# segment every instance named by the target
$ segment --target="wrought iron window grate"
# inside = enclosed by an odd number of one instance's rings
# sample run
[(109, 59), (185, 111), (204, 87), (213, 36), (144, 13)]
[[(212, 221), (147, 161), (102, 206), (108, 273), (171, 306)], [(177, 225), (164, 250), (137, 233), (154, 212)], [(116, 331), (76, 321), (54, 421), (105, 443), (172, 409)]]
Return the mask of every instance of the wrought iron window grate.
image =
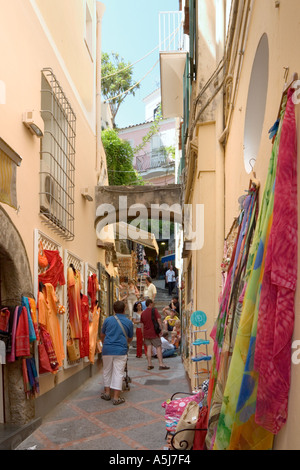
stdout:
[(40, 165), (40, 212), (43, 216), (43, 221), (62, 237), (67, 240), (74, 240), (74, 209), (75, 151), (76, 129), (76, 116), (59, 82), (50, 68), (46, 68), (42, 70), (41, 91), (41, 115), (44, 121), (44, 135), (41, 142)]

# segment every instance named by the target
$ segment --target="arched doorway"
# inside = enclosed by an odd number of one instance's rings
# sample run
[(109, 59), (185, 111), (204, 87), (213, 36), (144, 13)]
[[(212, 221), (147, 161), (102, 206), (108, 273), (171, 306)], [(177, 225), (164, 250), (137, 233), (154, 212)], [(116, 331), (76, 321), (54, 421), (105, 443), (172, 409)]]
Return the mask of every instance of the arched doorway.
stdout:
[[(33, 287), (31, 271), (25, 247), (19, 233), (4, 209), (0, 206), (0, 300), (1, 306), (13, 307), (21, 304), (21, 295), (33, 297)], [(22, 364), (20, 359), (10, 364), (0, 365), (1, 382), (0, 397), (0, 422), (5, 423), (10, 423), (22, 425), (27, 423), (34, 418), (34, 403), (25, 397), (22, 372)]]

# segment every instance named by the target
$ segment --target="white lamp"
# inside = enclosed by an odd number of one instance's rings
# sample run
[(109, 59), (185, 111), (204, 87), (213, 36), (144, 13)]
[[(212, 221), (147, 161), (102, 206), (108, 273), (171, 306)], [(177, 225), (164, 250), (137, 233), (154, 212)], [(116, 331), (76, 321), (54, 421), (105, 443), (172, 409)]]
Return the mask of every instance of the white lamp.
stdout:
[(23, 115), (23, 122), (25, 126), (29, 129), (31, 133), (39, 138), (43, 137), (43, 121), (39, 114), (35, 111), (31, 111), (26, 111)]

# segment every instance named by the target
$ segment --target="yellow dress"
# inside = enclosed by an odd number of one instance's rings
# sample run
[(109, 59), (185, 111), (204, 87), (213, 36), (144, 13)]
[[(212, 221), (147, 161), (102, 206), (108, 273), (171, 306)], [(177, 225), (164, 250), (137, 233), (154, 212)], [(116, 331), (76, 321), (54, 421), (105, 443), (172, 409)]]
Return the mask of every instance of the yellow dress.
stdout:
[(80, 292), (82, 287), (81, 280), (80, 272), (76, 271), (75, 274), (71, 266), (67, 271), (67, 283), (68, 291), (69, 307), (70, 329), (71, 330), (70, 337), (78, 339), (82, 337), (82, 332), (81, 309), (81, 303)]
[(95, 355), (96, 345), (100, 315), (100, 309), (95, 306), (92, 315), (92, 320), (89, 325), (89, 359), (92, 364), (94, 364), (94, 359)]
[(40, 324), (44, 326), (49, 333), (51, 337), (59, 366), (60, 367), (62, 366), (65, 355), (63, 343), (62, 335), (57, 312), (57, 304), (56, 306), (57, 299), (53, 285), (47, 282), (44, 287), (42, 292), (39, 292), (38, 303), (38, 320)]

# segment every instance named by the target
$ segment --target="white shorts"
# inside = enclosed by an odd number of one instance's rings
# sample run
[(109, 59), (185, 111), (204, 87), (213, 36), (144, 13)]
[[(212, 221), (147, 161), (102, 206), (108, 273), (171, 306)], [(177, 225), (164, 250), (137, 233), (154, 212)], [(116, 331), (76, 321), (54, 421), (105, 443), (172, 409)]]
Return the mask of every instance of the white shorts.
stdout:
[(108, 387), (115, 390), (122, 390), (122, 386), (124, 371), (126, 364), (127, 359), (127, 355), (121, 355), (123, 356), (118, 355), (112, 356), (114, 355), (102, 355), (103, 365), (103, 369), (104, 387)]

